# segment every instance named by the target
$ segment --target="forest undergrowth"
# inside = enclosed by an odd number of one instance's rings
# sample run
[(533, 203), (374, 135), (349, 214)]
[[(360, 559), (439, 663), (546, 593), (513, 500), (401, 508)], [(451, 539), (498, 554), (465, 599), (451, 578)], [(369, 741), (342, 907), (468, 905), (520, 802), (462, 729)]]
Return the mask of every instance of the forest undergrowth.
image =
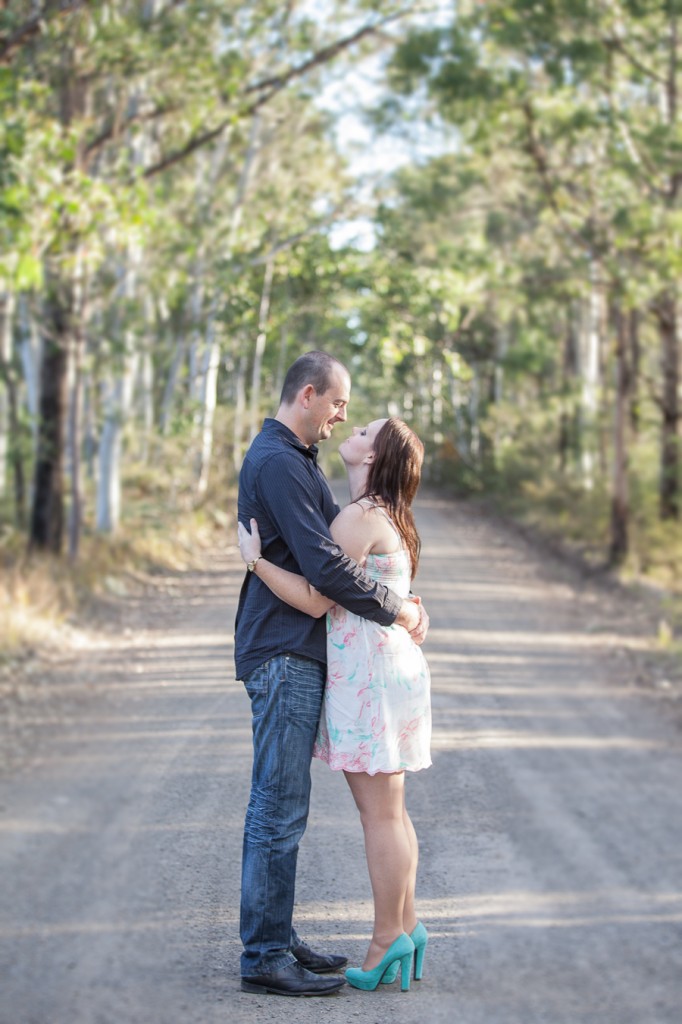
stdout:
[(56, 651), (77, 643), (78, 632), (100, 625), (109, 599), (121, 599), (151, 582), (156, 574), (170, 571), (180, 573), (198, 566), (207, 553), (234, 543), (236, 493), (228, 474), (219, 474), (201, 501), (197, 501), (188, 480), (181, 483), (171, 461), (155, 468), (134, 464), (123, 481), (124, 510), (118, 530), (113, 535), (84, 530), (77, 559), (28, 551), (25, 533), (3, 521), (0, 509), (0, 672), (16, 671), (23, 661), (43, 652)]

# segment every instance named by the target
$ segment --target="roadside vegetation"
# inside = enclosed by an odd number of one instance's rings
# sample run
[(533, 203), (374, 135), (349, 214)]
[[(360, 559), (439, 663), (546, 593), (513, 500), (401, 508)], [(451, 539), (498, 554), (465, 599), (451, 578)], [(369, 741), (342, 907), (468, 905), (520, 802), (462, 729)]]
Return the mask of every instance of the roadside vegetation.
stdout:
[[(426, 482), (458, 495), (482, 497), (596, 566), (669, 591), (673, 643), (682, 577), (680, 310), (682, 207), (679, 2), (643, 4), (628, 0), (468, 2), (425, 6), (384, 0), (334, 0), (323, 23), (306, 4), (100, 0), (89, 2), (6, 3), (0, 17), (0, 650), (41, 643), (120, 576), (157, 565), (183, 566), (230, 528), (235, 482), (244, 449), (277, 400), (285, 367), (306, 348), (328, 348), (349, 365), (354, 381), (353, 419), (390, 412), (408, 419), (426, 441)], [(366, 133), (354, 149), (337, 126), (350, 112)], [(358, 168), (358, 149), (376, 151), (376, 169)], [(401, 146), (401, 163), (386, 166), (388, 144)]]

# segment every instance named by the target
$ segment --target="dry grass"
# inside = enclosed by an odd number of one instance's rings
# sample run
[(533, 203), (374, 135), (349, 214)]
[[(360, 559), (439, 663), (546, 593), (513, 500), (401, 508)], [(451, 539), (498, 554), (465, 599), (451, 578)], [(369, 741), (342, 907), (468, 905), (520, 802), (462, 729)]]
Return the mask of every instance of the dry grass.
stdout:
[(56, 563), (42, 560), (29, 564), (19, 562), (13, 565), (4, 567), (0, 584), (0, 657), (16, 655), (31, 649), (58, 646), (63, 640), (63, 629), (76, 607), (76, 594), (73, 577), (70, 573), (58, 570)]
[(0, 662), (15, 659), (33, 651), (60, 648), (72, 640), (75, 628), (87, 623), (89, 611), (101, 597), (122, 596), (141, 581), (148, 585), (150, 576), (165, 570), (184, 571), (198, 564), (205, 552), (234, 542), (234, 514), (223, 512), (223, 507), (231, 508), (232, 500), (207, 500), (200, 509), (164, 507), (162, 497), (151, 503), (147, 494), (144, 501), (131, 499), (124, 524), (115, 536), (90, 534), (83, 537), (78, 558), (73, 564), (65, 557), (26, 555), (26, 537), (6, 529), (0, 540)]

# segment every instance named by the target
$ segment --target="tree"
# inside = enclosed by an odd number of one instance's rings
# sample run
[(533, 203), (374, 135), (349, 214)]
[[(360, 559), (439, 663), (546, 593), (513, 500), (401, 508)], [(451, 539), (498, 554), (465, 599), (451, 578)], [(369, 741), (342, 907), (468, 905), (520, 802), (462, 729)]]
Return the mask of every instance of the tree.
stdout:
[[(63, 533), (63, 482), (67, 408), (66, 382), (72, 367), (82, 367), (90, 316), (109, 324), (108, 304), (122, 298), (126, 313), (115, 321), (111, 360), (127, 349), (131, 361), (113, 388), (102, 444), (104, 464), (99, 523), (114, 522), (116, 458), (132, 370), (140, 343), (137, 326), (145, 321), (132, 308), (155, 299), (142, 268), (159, 230), (158, 222), (176, 189), (192, 194), (194, 158), (212, 149), (221, 176), (230, 173), (223, 204), (211, 202), (211, 213), (234, 222), (239, 207), (239, 175), (247, 162), (249, 124), (288, 94), (312, 106), (302, 84), (339, 55), (365, 44), (402, 11), (397, 4), (339, 3), (337, 23), (354, 16), (355, 24), (336, 36), (321, 23), (298, 13), (293, 5), (204, 1), (187, 5), (168, 0), (45, 3), (15, 5), (6, 14), (0, 52), (15, 99), (21, 151), (14, 154), (14, 187), (27, 198), (20, 224), (33, 258), (41, 262), (43, 279), (37, 295), (45, 347), (31, 535), (32, 545), (60, 550)], [(208, 342), (205, 349), (202, 439), (203, 465), (198, 468), (200, 490), (205, 486), (211, 434), (210, 419), (218, 360), (214, 329), (218, 312), (215, 296), (199, 308), (195, 298), (215, 287), (215, 266), (206, 273), (206, 248), (213, 229), (200, 202), (200, 234), (194, 247), (193, 286), (197, 328)], [(76, 476), (72, 477), (73, 549), (77, 548), (79, 489)], [(78, 415), (72, 418), (73, 453), (78, 453)], [(128, 281), (122, 295), (109, 281)], [(20, 239), (17, 225), (10, 230), (15, 247)], [(130, 254), (141, 250), (138, 266)], [(231, 151), (223, 162), (220, 146)]]

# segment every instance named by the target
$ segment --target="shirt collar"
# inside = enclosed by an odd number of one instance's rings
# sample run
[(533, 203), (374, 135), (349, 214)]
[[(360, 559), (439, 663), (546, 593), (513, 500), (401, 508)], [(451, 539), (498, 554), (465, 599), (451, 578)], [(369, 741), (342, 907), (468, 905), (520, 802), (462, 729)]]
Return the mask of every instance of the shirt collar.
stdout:
[(291, 429), (280, 421), (273, 418), (266, 418), (263, 422), (263, 430), (269, 433), (278, 433), (283, 439), (316, 463), (319, 450), (317, 445), (306, 446)]

